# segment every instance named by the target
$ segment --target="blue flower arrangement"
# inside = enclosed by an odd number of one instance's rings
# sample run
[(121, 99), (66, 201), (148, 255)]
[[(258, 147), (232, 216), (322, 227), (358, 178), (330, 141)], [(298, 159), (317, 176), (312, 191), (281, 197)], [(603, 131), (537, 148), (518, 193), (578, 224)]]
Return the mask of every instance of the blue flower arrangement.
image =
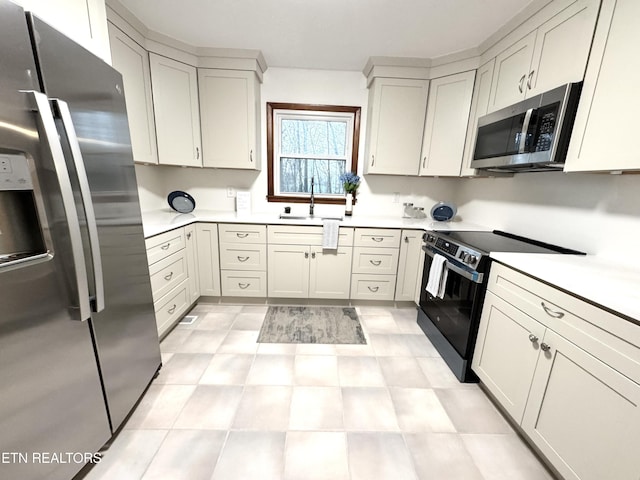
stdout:
[(340, 180), (343, 184), (346, 193), (351, 193), (355, 194), (360, 184), (361, 180), (359, 176), (352, 172), (346, 172), (340, 175)]

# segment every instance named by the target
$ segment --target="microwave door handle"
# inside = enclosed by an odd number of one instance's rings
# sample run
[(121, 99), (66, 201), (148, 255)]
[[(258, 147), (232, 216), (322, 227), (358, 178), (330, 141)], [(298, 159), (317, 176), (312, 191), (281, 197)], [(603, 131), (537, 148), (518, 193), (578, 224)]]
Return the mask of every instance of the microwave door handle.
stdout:
[(90, 318), (91, 314), (87, 273), (82, 242), (79, 219), (75, 204), (71, 182), (49, 101), (46, 95), (35, 91), (28, 92), (33, 102), (33, 107), (38, 114), (42, 123), (43, 131), (42, 137), (51, 154), (56, 176), (59, 184), (62, 202), (67, 222), (70, 237), (71, 251), (75, 272), (78, 298), (79, 316), (71, 315), (74, 320), (86, 321)]
[(531, 108), (526, 111), (521, 133), (518, 152), (520, 154), (525, 153), (526, 144), (526, 140), (532, 113), (534, 109)]
[(70, 145), (71, 155), (78, 177), (80, 192), (86, 216), (88, 234), (93, 265), (95, 292), (95, 312), (101, 312), (105, 305), (103, 272), (96, 218), (91, 196), (91, 192), (85, 167), (77, 135), (74, 127), (69, 108), (67, 103), (58, 99), (52, 100), (58, 110)]

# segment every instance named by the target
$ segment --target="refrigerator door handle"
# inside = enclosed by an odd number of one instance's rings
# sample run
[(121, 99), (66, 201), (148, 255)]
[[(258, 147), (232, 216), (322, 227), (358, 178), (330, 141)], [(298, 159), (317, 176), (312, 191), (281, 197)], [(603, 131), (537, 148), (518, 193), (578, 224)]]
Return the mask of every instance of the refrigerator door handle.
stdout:
[(77, 135), (74, 127), (69, 108), (67, 103), (59, 99), (53, 99), (52, 101), (58, 110), (68, 139), (72, 157), (78, 177), (80, 192), (85, 211), (93, 266), (95, 290), (95, 312), (101, 312), (104, 308), (105, 304), (103, 271), (96, 219), (88, 178)]
[(75, 271), (79, 307), (78, 316), (72, 315), (75, 320), (85, 321), (89, 319), (91, 315), (87, 274), (82, 242), (79, 219), (75, 204), (71, 182), (66, 165), (62, 148), (47, 95), (34, 91), (25, 91), (32, 97), (33, 107), (39, 115), (43, 128), (43, 138), (51, 154), (56, 175), (59, 184), (61, 196), (69, 231), (73, 262)]

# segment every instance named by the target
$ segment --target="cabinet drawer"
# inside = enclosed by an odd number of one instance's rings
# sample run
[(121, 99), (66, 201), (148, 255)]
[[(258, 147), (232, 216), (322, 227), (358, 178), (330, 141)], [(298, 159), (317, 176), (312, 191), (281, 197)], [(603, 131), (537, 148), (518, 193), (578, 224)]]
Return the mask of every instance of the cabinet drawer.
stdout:
[(166, 295), (154, 303), (154, 308), (159, 336), (163, 336), (175, 322), (185, 311), (189, 305), (188, 282), (185, 280), (173, 289)]
[(397, 248), (384, 248), (354, 247), (353, 268), (353, 273), (368, 274), (376, 274), (395, 275), (397, 270), (399, 251)]
[(187, 267), (184, 252), (179, 252), (157, 262), (150, 267), (150, 278), (154, 301), (159, 299), (166, 294), (177, 285), (187, 278)]
[(180, 228), (151, 237), (145, 240), (149, 265), (153, 265), (155, 263), (184, 248), (185, 244), (184, 229)]
[(219, 240), (222, 243), (266, 243), (266, 225), (228, 224), (218, 224)]
[(494, 262), (491, 268), (488, 289), (514, 306), (591, 354), (600, 360), (640, 383), (640, 327), (627, 320), (605, 311), (580, 299), (505, 266)]
[(221, 280), (222, 296), (229, 296), (262, 297), (267, 297), (267, 277), (265, 271), (258, 272), (254, 271), (236, 271), (226, 270), (221, 272)]
[(230, 270), (243, 270), (266, 271), (267, 262), (266, 257), (266, 244), (258, 245), (244, 244), (240, 245), (228, 244), (220, 244), (220, 268)]
[(392, 229), (382, 229), (360, 228), (355, 228), (355, 235), (354, 246), (375, 247), (390, 247), (399, 248), (400, 243), (401, 231)]
[[(309, 226), (269, 225), (267, 229), (268, 244), (304, 245), (321, 246), (323, 237), (323, 227), (319, 226)], [(352, 246), (353, 242), (354, 229), (346, 227), (339, 227), (338, 246)]]
[(351, 278), (351, 299), (393, 300), (396, 275), (377, 275), (353, 274)]

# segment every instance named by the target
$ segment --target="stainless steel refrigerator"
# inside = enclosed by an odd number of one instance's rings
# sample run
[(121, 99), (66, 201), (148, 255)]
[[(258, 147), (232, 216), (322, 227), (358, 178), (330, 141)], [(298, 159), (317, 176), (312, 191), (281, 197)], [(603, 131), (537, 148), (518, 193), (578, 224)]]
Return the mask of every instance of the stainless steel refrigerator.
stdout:
[(71, 479), (83, 466), (88, 457), (99, 450), (119, 428), (160, 367), (160, 355), (121, 76), (106, 63), (8, 0), (0, 0), (0, 479)]

